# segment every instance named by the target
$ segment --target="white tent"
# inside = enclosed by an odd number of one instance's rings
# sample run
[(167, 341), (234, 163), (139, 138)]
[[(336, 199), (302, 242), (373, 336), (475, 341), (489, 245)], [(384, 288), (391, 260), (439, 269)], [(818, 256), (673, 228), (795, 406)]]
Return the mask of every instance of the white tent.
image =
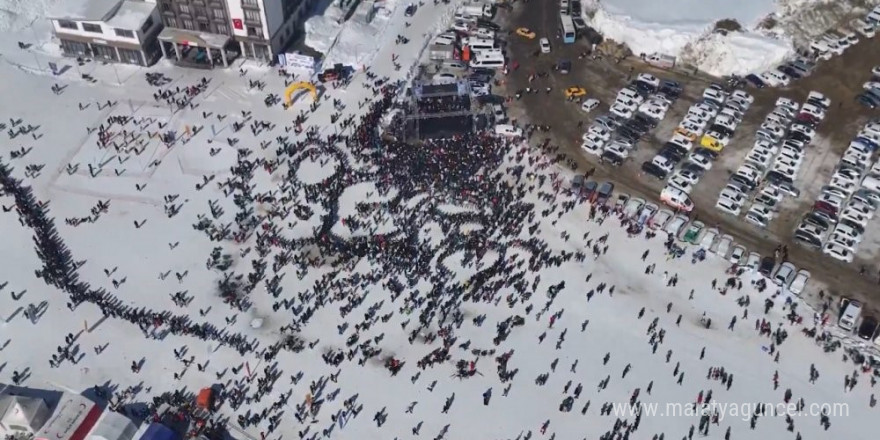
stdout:
[(42, 399), (30, 397), (11, 395), (0, 396), (0, 437), (21, 433), (34, 434), (45, 424), (51, 414), (47, 405)]
[(137, 426), (128, 418), (118, 413), (107, 410), (101, 416), (91, 431), (88, 435), (87, 440), (131, 440), (137, 430)]

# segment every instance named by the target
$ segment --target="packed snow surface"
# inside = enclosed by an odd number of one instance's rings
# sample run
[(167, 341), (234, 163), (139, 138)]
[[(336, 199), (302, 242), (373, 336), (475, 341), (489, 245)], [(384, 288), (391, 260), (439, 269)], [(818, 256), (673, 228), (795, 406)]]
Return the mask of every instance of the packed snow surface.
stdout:
[[(644, 234), (629, 234), (615, 214), (591, 216), (591, 205), (567, 192), (571, 172), (548, 152), (526, 142), (488, 144), (492, 165), (470, 154), (487, 146), (480, 136), (433, 148), (379, 142), (374, 136), (377, 117), (361, 127), (359, 119), (370, 111), (377, 83), (360, 70), (348, 86), (330, 86), (313, 112), (302, 101), (285, 110), (265, 104), (266, 93), (281, 93), (286, 78), (248, 61), (233, 69), (183, 70), (163, 62), (148, 69), (88, 62), (80, 66), (41, 45), (25, 51), (15, 41), (29, 41), (29, 29), (0, 42), (0, 163), (3, 163), (4, 191), (27, 186), (58, 234), (34, 240), (38, 219), (6, 191), (0, 196), (0, 382), (10, 383), (14, 374), (23, 386), (88, 392), (97, 385), (112, 394), (125, 416), (145, 407), (156, 395), (224, 384), (224, 404), (219, 409), (236, 439), (596, 439), (615, 426), (615, 419), (636, 423), (626, 408), (629, 400), (658, 405), (656, 415), (644, 413), (634, 439), (683, 438), (701, 416), (683, 408), (712, 389), (719, 423), (709, 425), (709, 439), (875, 439), (872, 370), (841, 359), (842, 350), (826, 354), (824, 346), (801, 332), (816, 325), (808, 305), (795, 301), (804, 323), (788, 323), (790, 308), (775, 286), (759, 293), (748, 270), (723, 291), (730, 263), (711, 253), (704, 262), (691, 260), (696, 247), (688, 245), (683, 257), (671, 259), (662, 234), (647, 240)], [(166, 312), (240, 343), (198, 338), (193, 332), (170, 332), (170, 322), (142, 314), (140, 326), (119, 316), (104, 316), (89, 300), (75, 307), (70, 302), (69, 285), (47, 285), (44, 243), (63, 241), (73, 261), (61, 266), (114, 298), (112, 310)], [(399, 7), (390, 17), (387, 32), (408, 36), (414, 43), (400, 47), (386, 38), (379, 41), (370, 72), (394, 84), (418, 61), (425, 32), (451, 5), (425, 3), (408, 28)], [(757, 402), (805, 401), (789, 432), (785, 417), (760, 416), (753, 431), (747, 420)], [(248, 281), (264, 266), (241, 311), (220, 299), (218, 284), (227, 275)], [(845, 346), (876, 352), (870, 344), (842, 335), (833, 322), (817, 328)], [(220, 233), (239, 218), (260, 218), (252, 233), (233, 239)], [(754, 329), (760, 320), (789, 334), (781, 344)], [(282, 349), (272, 357), (264, 350), (288, 337), (302, 342), (298, 351)], [(264, 412), (278, 419), (240, 425), (239, 418)], [(160, 96), (163, 92), (177, 99), (195, 87), (188, 105), (176, 106)], [(168, 85), (148, 85), (144, 73), (163, 73)], [(829, 406), (830, 425), (826, 432), (818, 423), (823, 404)], [(315, 138), (330, 133), (351, 137), (319, 145)], [(211, 263), (213, 249), (229, 260), (224, 270)], [(859, 370), (852, 391), (843, 391), (844, 378)], [(305, 114), (307, 129), (298, 133), (291, 120)], [(63, 345), (75, 354), (54, 364)], [(723, 366), (729, 386), (710, 374)], [(402, 363), (396, 375), (385, 364), (394, 358)], [(615, 404), (613, 415), (599, 415), (604, 403)], [(58, 63), (60, 75), (46, 72), (47, 62)], [(254, 81), (265, 81), (265, 93), (248, 87)], [(822, 377), (810, 384), (811, 364)], [(561, 402), (573, 402), (571, 411), (560, 411)], [(230, 402), (237, 395), (243, 404), (234, 410)]]
[[(726, 1), (722, 0), (678, 0), (650, 2), (639, 0), (603, 0), (593, 4), (595, 10), (591, 21), (594, 27), (606, 37), (627, 44), (635, 54), (659, 53), (679, 57), (681, 61), (714, 75), (741, 74), (763, 71), (777, 63), (792, 52), (794, 46), (786, 35), (771, 37), (755, 30), (755, 26), (767, 15), (776, 12), (776, 2), (769, 0)], [(716, 22), (725, 19), (735, 19), (744, 30), (723, 35), (712, 33)]]

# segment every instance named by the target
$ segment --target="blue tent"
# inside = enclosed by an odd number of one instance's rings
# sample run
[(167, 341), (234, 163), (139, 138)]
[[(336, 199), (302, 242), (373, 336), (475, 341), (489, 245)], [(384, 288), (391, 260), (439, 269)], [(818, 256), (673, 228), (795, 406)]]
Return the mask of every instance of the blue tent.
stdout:
[(152, 423), (138, 440), (178, 440), (177, 434), (169, 428), (159, 423)]

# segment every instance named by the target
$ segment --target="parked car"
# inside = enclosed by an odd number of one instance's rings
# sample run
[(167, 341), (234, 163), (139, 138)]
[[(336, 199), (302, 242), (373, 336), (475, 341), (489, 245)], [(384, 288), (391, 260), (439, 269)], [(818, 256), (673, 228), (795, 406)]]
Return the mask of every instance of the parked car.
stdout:
[(840, 316), (837, 324), (843, 329), (850, 332), (853, 331), (861, 313), (862, 307), (861, 303), (857, 301), (844, 298), (841, 301), (841, 307)]
[(789, 291), (794, 294), (800, 296), (804, 290), (812, 274), (806, 270), (802, 269), (797, 272), (794, 278), (791, 282), (788, 287)]
[(877, 330), (878, 324), (877, 319), (872, 316), (865, 316), (862, 321), (858, 329), (857, 333), (859, 337), (865, 340), (872, 340)]
[(762, 259), (758, 269), (759, 273), (769, 278), (773, 272), (776, 265), (775, 257), (767, 256)]
[(540, 48), (541, 52), (542, 53), (546, 54), (551, 52), (551, 48), (549, 40), (545, 37), (542, 37), (539, 41)]

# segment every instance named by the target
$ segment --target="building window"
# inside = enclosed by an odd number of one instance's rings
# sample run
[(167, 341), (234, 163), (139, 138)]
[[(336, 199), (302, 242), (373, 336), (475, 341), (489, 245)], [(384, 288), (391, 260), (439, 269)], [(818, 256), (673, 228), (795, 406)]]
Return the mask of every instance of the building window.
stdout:
[(192, 20), (187, 19), (183, 19), (182, 21), (183, 27), (184, 29), (189, 30), (194, 30), (194, 28)]
[(103, 33), (101, 26), (99, 25), (87, 23), (83, 23), (83, 30), (87, 32), (98, 33)]
[(115, 28), (114, 31), (117, 36), (121, 37), (130, 38), (134, 38), (134, 32), (130, 30)]
[(146, 21), (145, 22), (141, 28), (142, 31), (146, 33), (153, 25), (154, 23), (152, 17), (147, 17)]
[(261, 18), (261, 15), (259, 11), (251, 10), (244, 10), (245, 21), (246, 20), (250, 22), (260, 22)]
[(216, 30), (218, 34), (227, 35), (229, 34), (229, 30), (227, 26), (224, 24), (217, 24), (216, 26)]
[(204, 32), (209, 32), (210, 30), (209, 24), (207, 22), (199, 21), (197, 22), (199, 30), (199, 31)]
[(177, 21), (175, 17), (167, 17), (163, 17), (164, 26), (172, 28), (177, 28)]
[(213, 10), (212, 8), (214, 18), (220, 20), (225, 20), (225, 12), (223, 9), (215, 8)]
[(62, 28), (67, 29), (78, 30), (78, 26), (76, 22), (71, 21), (67, 20), (58, 20), (57, 22), (59, 27)]
[(257, 0), (242, 0), (242, 4), (244, 5), (251, 6), (259, 6)]
[(190, 10), (189, 5), (185, 4), (179, 4), (178, 7), (178, 11), (183, 14), (189, 14), (190, 12)]
[(262, 28), (252, 27), (254, 26), (248, 26), (247, 29), (247, 34), (250, 38), (251, 37), (263, 38)]

